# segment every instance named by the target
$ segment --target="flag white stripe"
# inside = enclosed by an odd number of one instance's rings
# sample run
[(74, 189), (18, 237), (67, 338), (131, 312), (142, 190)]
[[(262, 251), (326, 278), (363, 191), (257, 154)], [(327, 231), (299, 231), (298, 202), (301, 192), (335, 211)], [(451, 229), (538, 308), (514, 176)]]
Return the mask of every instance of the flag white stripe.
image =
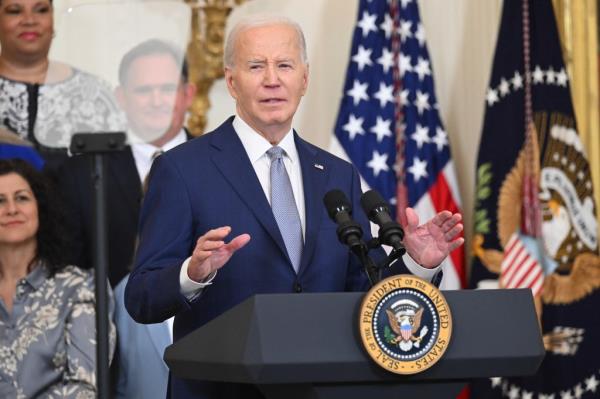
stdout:
[(503, 279), (507, 282), (513, 278), (514, 274), (518, 271), (521, 264), (527, 259), (528, 255), (526, 250), (519, 241), (514, 247), (513, 251), (510, 252), (506, 260), (506, 265), (505, 270), (503, 273)]
[(525, 283), (528, 277), (535, 274), (535, 272), (539, 266), (536, 259), (528, 255), (527, 261), (520, 268), (521, 273), (519, 277), (514, 279), (511, 284), (512, 286), (517, 288), (520, 287), (527, 287), (530, 285)]
[(533, 270), (531, 270), (526, 279), (523, 280), (522, 284), (519, 284), (520, 287), (532, 287), (537, 284), (537, 281), (541, 279), (540, 278), (542, 273), (542, 269), (538, 263), (536, 262), (534, 266)]
[(516, 285), (527, 272), (532, 264), (536, 260), (534, 260), (526, 254), (523, 261), (519, 266), (514, 274), (510, 278), (506, 280), (506, 286), (512, 288), (516, 287)]
[(501, 270), (503, 274), (507, 273), (509, 268), (513, 263), (514, 259), (517, 255), (522, 247), (519, 241), (513, 238), (515, 237), (514, 235), (509, 242), (505, 250), (505, 254), (503, 260), (501, 264)]
[(444, 168), (442, 172), (448, 185), (453, 199), (457, 206), (460, 208), (462, 203), (456, 175), (454, 165), (452, 158), (451, 157)]

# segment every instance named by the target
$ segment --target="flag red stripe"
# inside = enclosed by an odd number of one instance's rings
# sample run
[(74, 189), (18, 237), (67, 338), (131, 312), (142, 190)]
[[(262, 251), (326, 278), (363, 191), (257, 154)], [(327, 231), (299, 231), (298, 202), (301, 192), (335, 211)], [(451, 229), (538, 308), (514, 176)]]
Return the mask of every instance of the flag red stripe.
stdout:
[[(429, 196), (436, 212), (440, 212), (447, 209), (453, 213), (459, 213), (461, 212), (456, 201), (454, 199), (450, 188), (443, 172), (440, 171), (435, 182), (428, 191)], [(450, 253), (451, 260), (461, 283), (461, 287), (465, 287), (466, 283), (465, 260), (464, 247), (463, 245)], [(461, 232), (458, 237), (464, 237), (463, 232)]]
[(540, 265), (538, 264), (537, 270), (534, 271), (535, 274), (533, 276), (529, 285), (528, 283), (528, 287), (532, 288), (532, 289), (537, 285), (540, 280), (543, 280), (543, 271)]
[(502, 263), (502, 278), (506, 281), (512, 279), (513, 275), (517, 270), (517, 266), (521, 264), (527, 256), (526, 255), (525, 249), (519, 241), (513, 246), (513, 250), (506, 255)]
[(538, 262), (534, 260), (523, 275), (521, 279), (515, 284), (515, 287), (519, 287), (530, 286), (529, 284), (524, 284), (527, 278), (531, 276), (531, 274), (535, 273), (541, 269), (541, 268)]
[(515, 287), (515, 281), (519, 281), (529, 266), (532, 260), (528, 253), (524, 250), (523, 255), (525, 255), (521, 257), (519, 263), (515, 266), (513, 274), (507, 279), (506, 284), (507, 287)]

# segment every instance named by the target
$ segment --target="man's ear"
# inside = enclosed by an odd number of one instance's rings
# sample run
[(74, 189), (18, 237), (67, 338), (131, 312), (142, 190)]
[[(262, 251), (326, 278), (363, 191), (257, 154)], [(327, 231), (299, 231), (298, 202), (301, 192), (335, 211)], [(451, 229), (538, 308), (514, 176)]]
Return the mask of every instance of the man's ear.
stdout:
[(125, 109), (125, 104), (126, 104), (124, 91), (122, 85), (121, 87), (120, 85), (115, 88), (114, 93), (117, 103), (122, 111)]
[(308, 87), (309, 77), (309, 65), (307, 62), (304, 69), (303, 80), (303, 89), (302, 94), (303, 96), (306, 92)]
[(186, 83), (183, 89), (184, 89), (184, 104), (186, 109), (190, 107), (194, 99), (197, 89), (195, 85), (191, 83)]
[(236, 101), (237, 99), (237, 95), (235, 87), (235, 82), (233, 76), (233, 71), (231, 67), (225, 67), (224, 70), (225, 79), (229, 93)]

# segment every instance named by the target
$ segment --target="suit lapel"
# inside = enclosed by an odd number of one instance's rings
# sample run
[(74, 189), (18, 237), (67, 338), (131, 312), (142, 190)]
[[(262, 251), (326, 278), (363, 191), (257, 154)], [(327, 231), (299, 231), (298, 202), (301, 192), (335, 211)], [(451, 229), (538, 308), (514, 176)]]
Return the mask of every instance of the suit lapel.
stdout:
[(320, 158), (316, 149), (294, 134), (296, 146), (300, 160), (304, 192), (306, 225), (305, 234), (305, 243), (299, 273), (301, 275), (309, 264), (313, 256), (323, 211), (323, 206), (322, 202), (323, 192), (328, 175), (325, 163)]
[(292, 267), (280, 232), (265, 194), (244, 148), (231, 124), (232, 119), (229, 119), (219, 130), (213, 134), (211, 143), (215, 151), (211, 159), (231, 186), (238, 194), (241, 199), (248, 207), (275, 242)]

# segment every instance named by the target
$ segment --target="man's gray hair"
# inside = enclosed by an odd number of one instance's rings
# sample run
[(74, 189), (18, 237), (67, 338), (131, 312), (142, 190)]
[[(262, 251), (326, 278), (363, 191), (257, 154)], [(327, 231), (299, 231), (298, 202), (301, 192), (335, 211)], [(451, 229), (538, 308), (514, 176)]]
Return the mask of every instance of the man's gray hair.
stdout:
[(234, 48), (240, 34), (245, 31), (254, 28), (276, 25), (285, 25), (291, 27), (296, 31), (300, 50), (301, 61), (306, 65), (308, 62), (305, 37), (299, 24), (288, 17), (278, 15), (264, 14), (255, 14), (244, 17), (234, 25), (227, 38), (224, 51), (224, 66), (231, 69), (234, 65)]

